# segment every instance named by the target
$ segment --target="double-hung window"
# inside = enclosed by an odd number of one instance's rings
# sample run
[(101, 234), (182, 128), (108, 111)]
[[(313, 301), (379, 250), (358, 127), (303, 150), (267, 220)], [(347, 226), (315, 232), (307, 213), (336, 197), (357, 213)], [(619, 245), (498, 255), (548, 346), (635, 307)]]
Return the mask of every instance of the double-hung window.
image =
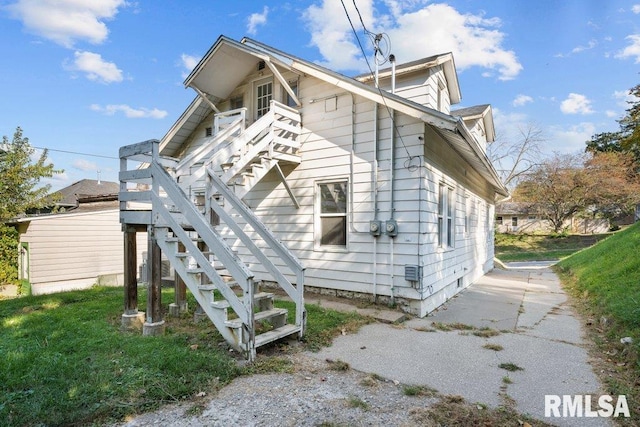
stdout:
[(439, 185), (438, 206), (438, 246), (445, 248), (450, 248), (454, 247), (455, 233), (455, 196), (454, 189), (443, 183)]
[(346, 249), (347, 243), (347, 223), (348, 189), (347, 181), (325, 182), (317, 183), (317, 206), (316, 210), (318, 219), (317, 224), (318, 228), (316, 236), (316, 240), (320, 247), (329, 247)]

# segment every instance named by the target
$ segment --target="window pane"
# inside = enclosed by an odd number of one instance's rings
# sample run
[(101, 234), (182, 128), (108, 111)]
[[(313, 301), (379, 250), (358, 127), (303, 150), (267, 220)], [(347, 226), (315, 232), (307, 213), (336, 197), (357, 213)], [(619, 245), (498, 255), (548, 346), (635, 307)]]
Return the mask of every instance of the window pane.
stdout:
[(346, 217), (325, 217), (321, 219), (321, 225), (322, 231), (320, 245), (335, 245), (346, 246)]
[(320, 194), (321, 208), (320, 210), (321, 214), (334, 213), (340, 213), (345, 214), (347, 211), (346, 183), (334, 183), (330, 184), (319, 184)]

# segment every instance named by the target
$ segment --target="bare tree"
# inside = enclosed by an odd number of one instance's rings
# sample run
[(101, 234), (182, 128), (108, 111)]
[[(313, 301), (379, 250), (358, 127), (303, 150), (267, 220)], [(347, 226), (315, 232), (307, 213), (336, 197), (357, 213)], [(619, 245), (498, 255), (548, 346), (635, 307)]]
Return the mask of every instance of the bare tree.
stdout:
[(529, 123), (526, 125), (518, 126), (518, 136), (512, 139), (504, 138), (500, 136), (488, 147), (488, 156), (499, 174), (504, 184), (509, 188), (514, 187), (522, 177), (531, 171), (535, 166), (539, 164), (542, 156), (541, 144), (546, 140), (543, 132), (537, 124), (533, 123)]

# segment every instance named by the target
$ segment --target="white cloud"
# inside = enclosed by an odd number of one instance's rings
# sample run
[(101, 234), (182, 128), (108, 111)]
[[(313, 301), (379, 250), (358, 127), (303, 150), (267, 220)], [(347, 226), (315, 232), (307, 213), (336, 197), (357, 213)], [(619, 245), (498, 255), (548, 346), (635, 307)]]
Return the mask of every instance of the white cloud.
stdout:
[(640, 4), (635, 4), (637, 5), (633, 5), (631, 11), (632, 9), (632, 12), (636, 14), (640, 14)]
[(183, 67), (182, 78), (186, 79), (191, 72), (199, 62), (201, 57), (186, 54), (182, 54), (180, 61), (181, 67)]
[(72, 166), (76, 169), (83, 171), (96, 171), (99, 169), (97, 164), (93, 162), (85, 160), (86, 159), (77, 159), (73, 162)]
[(262, 13), (254, 13), (250, 15), (247, 21), (247, 32), (250, 34), (255, 35), (257, 31), (257, 26), (262, 26), (266, 24), (269, 10), (268, 6), (264, 6)]
[(124, 104), (110, 104), (103, 107), (103, 106), (96, 104), (92, 104), (90, 107), (91, 110), (102, 113), (106, 115), (114, 115), (119, 112), (124, 114), (126, 118), (145, 118), (162, 119), (168, 115), (167, 111), (156, 109), (138, 108), (136, 109)]
[(579, 53), (583, 51), (592, 49), (597, 46), (597, 41), (595, 40), (590, 40), (587, 46), (579, 46), (575, 47), (572, 51), (572, 53)]
[[(423, 1), (385, 1), (390, 13), (386, 15), (374, 9), (373, 0), (359, 1), (358, 8), (365, 26), (370, 31), (387, 33), (390, 37), (393, 52), (401, 63), (441, 53), (453, 52), (457, 67), (461, 70), (474, 66), (482, 67), (503, 81), (515, 78), (523, 68), (513, 51), (502, 48), (505, 34), (498, 29), (502, 22), (497, 18), (487, 18), (482, 14), (462, 14), (447, 4), (432, 4), (425, 6)], [(305, 11), (304, 18), (311, 33), (311, 43), (318, 48), (325, 59), (325, 65), (337, 69), (362, 70), (364, 62), (341, 3), (331, 0), (323, 0), (320, 5), (313, 5)], [(350, 18), (357, 30), (362, 30), (360, 19), (353, 6), (345, 2)], [(371, 44), (361, 37), (366, 50), (372, 51)]]
[(22, 21), (27, 30), (66, 47), (73, 47), (75, 42), (81, 40), (96, 44), (104, 42), (108, 36), (109, 31), (104, 21), (113, 18), (117, 13), (119, 8), (127, 5), (126, 0), (93, 0), (89, 1), (75, 0), (19, 0), (7, 7), (14, 18)]
[[(311, 34), (311, 44), (317, 47), (324, 59), (323, 65), (340, 70), (364, 70), (364, 62), (361, 58), (361, 53), (355, 41), (341, 3), (336, 1), (328, 1), (324, 0), (320, 6), (314, 4), (304, 11), (303, 17)], [(371, 24), (372, 9), (371, 0), (362, 1), (359, 7), (360, 11), (364, 16), (363, 20), (367, 26)], [(356, 10), (350, 2), (344, 3), (348, 10), (350, 16), (356, 17)]]
[(618, 116), (618, 113), (612, 110), (606, 110), (605, 115), (610, 118), (613, 118)]
[(630, 103), (635, 103), (640, 101), (639, 98), (632, 94), (630, 90), (624, 90), (622, 91), (614, 91), (613, 98), (618, 100), (618, 105), (625, 108), (628, 108)]
[(634, 34), (626, 37), (626, 40), (630, 40), (630, 44), (621, 51), (616, 54), (615, 57), (620, 59), (624, 59), (632, 57), (635, 58), (635, 62), (636, 64), (640, 63), (640, 34)]
[(512, 101), (512, 105), (517, 107), (518, 106), (523, 106), (529, 103), (533, 102), (533, 98), (527, 95), (520, 94)]
[(547, 146), (553, 148), (553, 150), (561, 153), (570, 153), (583, 152), (586, 147), (586, 142), (590, 140), (592, 136), (596, 133), (596, 126), (592, 123), (588, 122), (584, 122), (579, 124), (570, 126), (568, 128), (556, 127), (551, 127), (549, 130), (549, 139), (547, 142)]
[(83, 72), (89, 80), (96, 81), (107, 84), (121, 82), (123, 79), (122, 71), (114, 63), (106, 61), (102, 58), (100, 54), (86, 51), (77, 51), (73, 54), (75, 58), (73, 63), (65, 66), (68, 70)]
[(579, 94), (574, 93), (570, 93), (567, 99), (561, 102), (560, 109), (565, 114), (589, 114), (593, 113), (591, 106), (591, 102), (586, 96)]

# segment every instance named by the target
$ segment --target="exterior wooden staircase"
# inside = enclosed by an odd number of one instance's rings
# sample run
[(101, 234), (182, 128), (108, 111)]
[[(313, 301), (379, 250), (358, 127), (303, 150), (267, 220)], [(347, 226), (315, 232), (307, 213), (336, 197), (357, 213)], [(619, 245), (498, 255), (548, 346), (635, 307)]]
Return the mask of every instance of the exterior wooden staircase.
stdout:
[[(247, 206), (241, 199), (272, 169), (277, 171), (288, 190), (280, 162), (300, 164), (298, 136), (300, 132), (300, 117), (297, 111), (272, 101), (271, 110), (246, 129), (243, 109), (216, 115), (216, 133), (196, 149), (180, 160), (159, 156), (159, 141), (153, 140), (120, 148), (121, 169), (120, 218), (122, 224), (146, 224), (155, 241), (209, 318), (230, 345), (251, 360), (255, 358), (256, 348), (284, 337), (304, 334), (306, 315), (304, 307), (304, 266), (273, 234)], [(255, 275), (232, 248), (230, 242), (236, 247), (240, 245), (251, 257), (296, 304), (295, 322), (289, 325), (287, 310), (273, 307), (273, 294), (259, 291)], [(278, 259), (277, 265), (286, 266), (282, 271), (262, 248), (268, 248)], [(136, 162), (138, 167), (130, 168), (129, 161)], [(224, 236), (217, 229), (224, 227)]]

